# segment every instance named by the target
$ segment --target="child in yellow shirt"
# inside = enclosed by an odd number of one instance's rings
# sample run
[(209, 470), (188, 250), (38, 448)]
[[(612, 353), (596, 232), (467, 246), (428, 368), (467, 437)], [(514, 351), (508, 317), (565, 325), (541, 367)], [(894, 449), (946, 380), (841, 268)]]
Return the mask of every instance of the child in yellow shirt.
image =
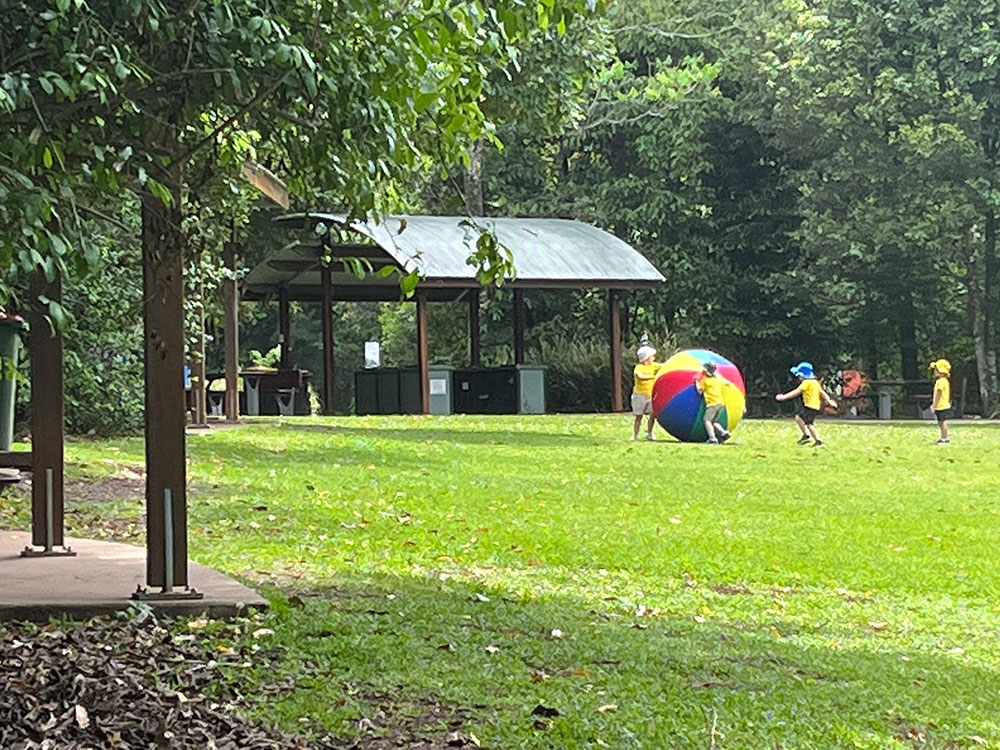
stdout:
[(933, 393), (932, 408), (937, 418), (940, 434), (937, 444), (949, 444), (949, 440), (947, 419), (950, 415), (951, 407), (950, 382), (950, 374), (951, 366), (949, 361), (945, 359), (939, 359), (929, 365), (935, 374), (935, 381)]
[(653, 429), (654, 419), (652, 411), (652, 389), (661, 364), (655, 361), (656, 350), (652, 346), (643, 345), (637, 351), (638, 364), (634, 368), (634, 384), (631, 400), (632, 413), (635, 417), (632, 440), (637, 440), (643, 417), (648, 414), (646, 440), (654, 441)]
[(814, 374), (812, 364), (804, 361), (789, 369), (792, 374), (799, 378), (800, 384), (791, 391), (775, 395), (777, 401), (785, 401), (801, 395), (803, 403), (803, 407), (800, 413), (795, 416), (796, 422), (802, 434), (798, 442), (799, 445), (808, 444), (811, 435), (816, 447), (823, 446), (824, 442), (820, 438), (814, 424), (816, 418), (821, 413), (822, 403), (824, 401), (836, 409), (837, 403), (825, 392)]
[(708, 444), (718, 444), (724, 442), (731, 437), (731, 433), (727, 430), (717, 421), (725, 405), (723, 395), (723, 389), (726, 384), (725, 380), (716, 376), (717, 368), (716, 364), (711, 362), (705, 362), (702, 367), (702, 372), (695, 377), (695, 386), (704, 399), (705, 407), (703, 418), (706, 431), (708, 435)]

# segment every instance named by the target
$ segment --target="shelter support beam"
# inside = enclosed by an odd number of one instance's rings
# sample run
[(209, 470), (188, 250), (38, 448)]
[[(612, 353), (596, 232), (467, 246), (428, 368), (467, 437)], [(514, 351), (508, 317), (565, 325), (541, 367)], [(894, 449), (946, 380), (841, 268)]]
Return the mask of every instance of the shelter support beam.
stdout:
[(147, 539), (147, 585), (162, 587), (163, 594), (169, 594), (174, 586), (186, 587), (188, 579), (185, 444), (185, 421), (183, 371), (184, 361), (183, 238), (178, 197), (168, 206), (146, 189), (142, 196), (142, 222), (145, 352), (145, 420)]
[(202, 426), (206, 424), (206, 416), (207, 412), (206, 401), (207, 396), (205, 355), (206, 351), (204, 282), (200, 277), (196, 285), (197, 306), (196, 318), (197, 322), (197, 334), (194, 346), (194, 351), (190, 367), (190, 377), (193, 400), (193, 420), (194, 425)]
[(416, 298), (417, 352), (421, 399), (421, 412), (428, 415), (430, 411), (429, 366), (428, 321), (428, 303), (426, 297), (423, 293), (417, 292)]
[(323, 413), (329, 415), (334, 413), (334, 380), (335, 374), (333, 317), (332, 302), (333, 293), (332, 272), (328, 264), (321, 267), (322, 305), (323, 373)]
[(52, 554), (54, 545), (64, 546), (64, 417), (63, 338), (61, 332), (55, 330), (46, 318), (47, 307), (38, 297), (44, 297), (59, 303), (62, 297), (62, 282), (58, 272), (50, 282), (46, 280), (43, 273), (35, 272), (31, 282), (31, 301), (29, 319), (31, 330), (29, 337), (31, 397), (32, 544), (45, 550), (44, 554)]
[(291, 369), (291, 343), (290, 320), (290, 306), (288, 290), (283, 284), (279, 291), (279, 308), (278, 312), (279, 322), (279, 335), (280, 353), (279, 368), (283, 370)]
[(470, 367), (477, 368), (481, 366), (481, 334), (480, 311), (480, 291), (477, 287), (469, 290), (469, 363)]
[(612, 411), (617, 412), (623, 411), (622, 360), (621, 314), (620, 309), (619, 292), (613, 289), (608, 291), (610, 363), (611, 379), (611, 405)]
[(224, 313), (224, 368), (226, 384), (224, 412), (227, 422), (234, 423), (239, 420), (239, 394), (238, 381), (239, 359), (239, 330), (238, 319), (239, 293), (236, 278), (238, 268), (239, 246), (234, 242), (227, 242), (223, 249), (224, 260), (228, 273), (222, 284)]
[(520, 365), (525, 363), (525, 335), (526, 323), (523, 291), (515, 288), (514, 293), (513, 314), (514, 312), (514, 365)]

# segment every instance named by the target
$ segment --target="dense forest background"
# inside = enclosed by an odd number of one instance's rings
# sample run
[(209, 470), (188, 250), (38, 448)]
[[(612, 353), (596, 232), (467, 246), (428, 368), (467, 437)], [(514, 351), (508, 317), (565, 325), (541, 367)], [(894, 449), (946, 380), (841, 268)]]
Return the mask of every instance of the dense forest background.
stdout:
[[(593, 223), (621, 237), (645, 255), (667, 278), (660, 288), (623, 295), (626, 358), (644, 334), (662, 350), (704, 345), (738, 362), (753, 393), (786, 387), (790, 364), (809, 358), (825, 376), (850, 367), (880, 378), (925, 378), (929, 360), (945, 356), (968, 382), (967, 411), (991, 415), (998, 409), (997, 347), (1000, 342), (1000, 261), (996, 238), (1000, 190), (1000, 7), (981, 0), (788, 0), (782, 3), (726, 0), (713, 4), (635, 0), (612, 4), (604, 15), (580, 19), (562, 33), (538, 34), (514, 59), (490, 71), (481, 104), (493, 128), (469, 144), (466, 160), (415, 162), (394, 185), (391, 206), (395, 212), (565, 217)], [(67, 338), (67, 415), (73, 431), (124, 431), (141, 426), (141, 292), (134, 275), (139, 250), (123, 231), (138, 221), (126, 202), (118, 214), (122, 230), (102, 242), (103, 263), (67, 287), (67, 307), (76, 321)], [(586, 291), (528, 293), (528, 359), (550, 366), (550, 404), (568, 410), (604, 410), (610, 402), (606, 296)], [(415, 363), (414, 306), (403, 303), (336, 305), (337, 410), (351, 410), (354, 370), (361, 365), (364, 340), (380, 340), (386, 365)], [(223, 219), (207, 209), (186, 218), (203, 242), (189, 262), (189, 287), (204, 285), (209, 369), (221, 362), (217, 253)], [(495, 364), (511, 361), (511, 292), (503, 287), (484, 292), (483, 359)], [(431, 305), (431, 359), (462, 365), (467, 355), (465, 306)], [(319, 305), (295, 304), (292, 323), (294, 363), (321, 377)], [(278, 343), (275, 305), (243, 303), (241, 347), (246, 364), (253, 349), (263, 356)], [(262, 202), (249, 205), (250, 223), (241, 233), (248, 265), (280, 246), (281, 238), (268, 227), (274, 209)], [(293, 207), (336, 210), (336, 195), (329, 204)]]

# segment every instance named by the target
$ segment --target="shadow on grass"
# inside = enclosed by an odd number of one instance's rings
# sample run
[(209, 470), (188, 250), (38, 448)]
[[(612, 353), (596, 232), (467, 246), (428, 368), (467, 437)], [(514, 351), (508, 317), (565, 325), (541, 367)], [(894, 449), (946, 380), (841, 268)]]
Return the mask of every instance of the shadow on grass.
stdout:
[(446, 442), (456, 444), (483, 445), (543, 446), (592, 445), (606, 442), (603, 438), (574, 434), (539, 432), (528, 430), (485, 430), (477, 432), (469, 429), (420, 426), (406, 426), (391, 428), (312, 424), (299, 424), (284, 422), (272, 426), (283, 430), (315, 432), (362, 438), (425, 443), (430, 442)]
[[(781, 621), (768, 625), (642, 612), (618, 603), (590, 603), (563, 596), (530, 599), (457, 581), (389, 576), (340, 577), (335, 586), (286, 598), (272, 590), (274, 628), (282, 657), (257, 670), (254, 679), (264, 682), (294, 675), (297, 687), (260, 710), (291, 727), (302, 716), (310, 716), (317, 726), (370, 748), (453, 731), (476, 733), (486, 746), (540, 748), (590, 746), (597, 738), (614, 748), (711, 747), (713, 725), (728, 747), (842, 747), (858, 742), (869, 747), (972, 747), (1000, 731), (994, 717), (996, 672), (946, 653), (901, 652), (892, 641), (872, 635), (863, 651), (840, 648), (838, 626), (832, 624), (828, 648), (781, 636)], [(442, 715), (458, 717), (444, 729), (439, 720)]]

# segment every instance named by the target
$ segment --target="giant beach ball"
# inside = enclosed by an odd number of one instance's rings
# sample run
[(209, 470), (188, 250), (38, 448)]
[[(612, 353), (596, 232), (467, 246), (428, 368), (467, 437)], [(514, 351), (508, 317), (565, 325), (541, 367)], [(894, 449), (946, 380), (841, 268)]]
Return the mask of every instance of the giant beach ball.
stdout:
[(724, 407), (718, 419), (719, 423), (731, 431), (736, 427), (743, 415), (746, 401), (744, 380), (737, 366), (721, 355), (708, 350), (684, 350), (670, 357), (660, 369), (653, 386), (652, 405), (653, 412), (659, 424), (672, 436), (683, 442), (704, 442), (708, 437), (703, 424), (705, 404), (694, 383), (695, 377), (701, 373), (703, 362), (714, 362), (717, 367), (717, 376), (725, 381), (723, 389)]

